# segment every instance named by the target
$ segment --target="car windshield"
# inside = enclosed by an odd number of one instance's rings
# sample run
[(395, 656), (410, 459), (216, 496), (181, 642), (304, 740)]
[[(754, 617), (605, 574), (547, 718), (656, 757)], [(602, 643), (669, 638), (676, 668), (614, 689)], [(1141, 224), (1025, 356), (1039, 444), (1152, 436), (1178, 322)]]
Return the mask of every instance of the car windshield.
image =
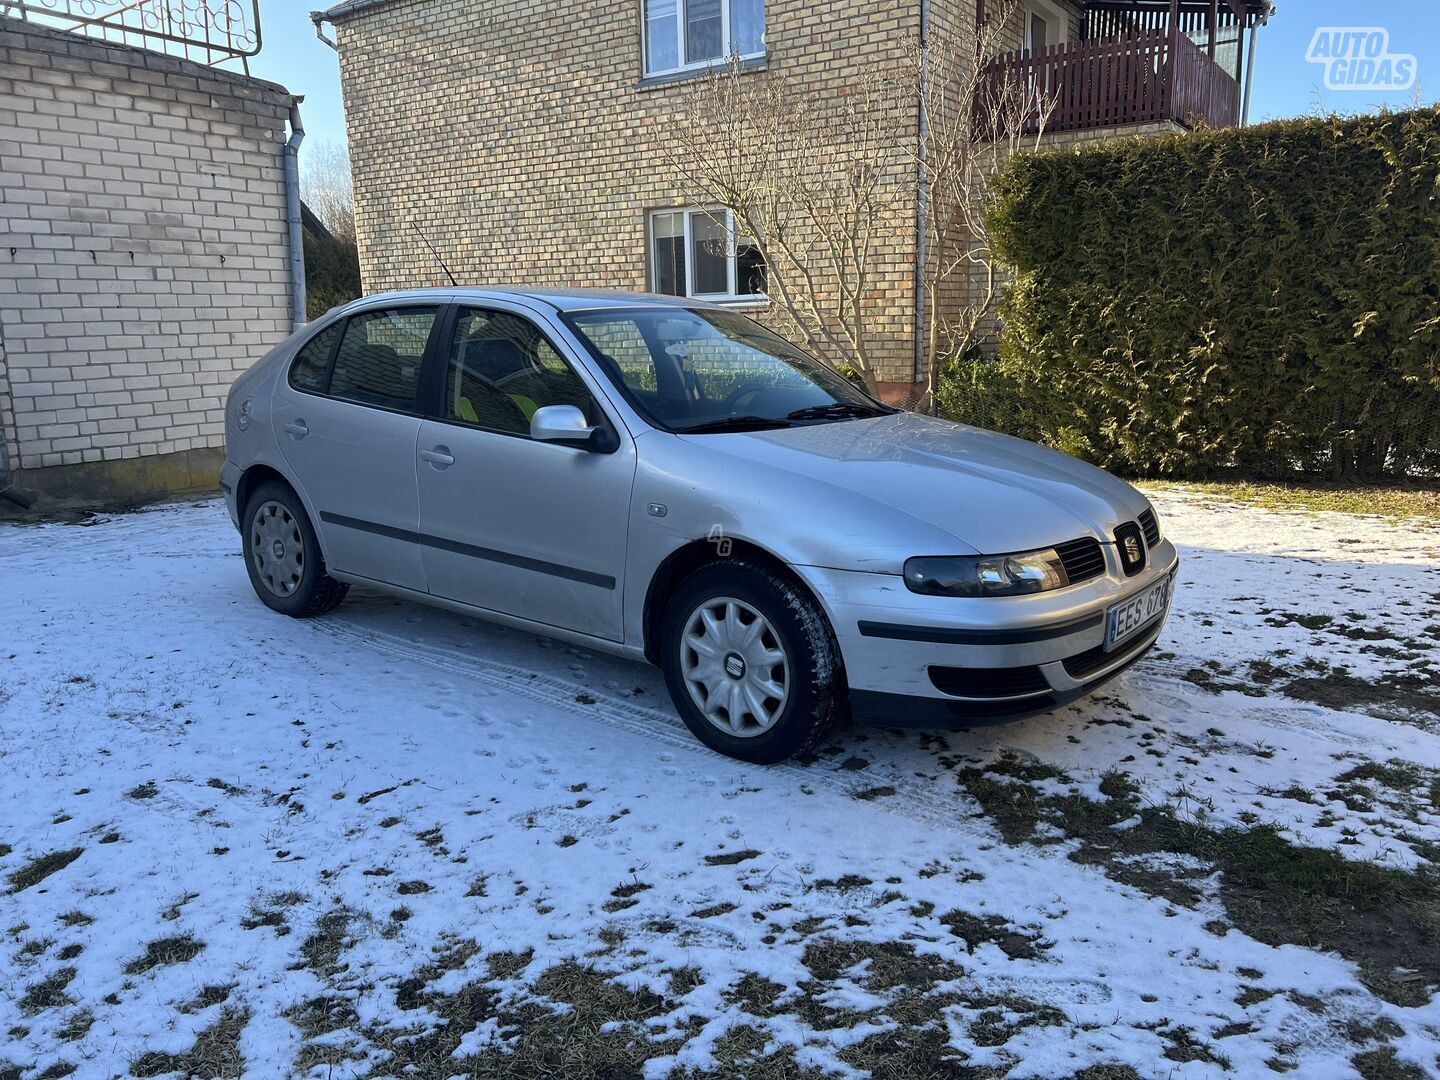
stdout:
[(842, 375), (750, 319), (731, 311), (675, 308), (632, 308), (575, 312), (565, 316), (569, 325), (641, 413), (651, 422), (675, 433), (702, 433), (766, 429), (884, 415), (894, 411), (876, 401)]

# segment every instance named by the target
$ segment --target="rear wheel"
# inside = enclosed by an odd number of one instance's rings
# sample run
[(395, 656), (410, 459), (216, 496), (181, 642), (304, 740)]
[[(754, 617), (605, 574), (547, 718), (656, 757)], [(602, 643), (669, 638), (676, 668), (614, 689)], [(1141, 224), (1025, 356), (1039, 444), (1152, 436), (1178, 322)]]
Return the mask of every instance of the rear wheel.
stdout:
[(313, 527), (298, 497), (288, 486), (275, 481), (265, 481), (248, 498), (242, 518), (243, 551), (251, 583), (262, 602), (274, 610), (293, 617), (310, 617), (330, 611), (344, 599), (349, 586), (330, 577)]
[(673, 702), (693, 734), (711, 748), (738, 759), (765, 764), (777, 762), (814, 747), (847, 715), (848, 695), (841, 656), (828, 620), (813, 598), (789, 578), (750, 560), (735, 559), (702, 568), (682, 584), (666, 613), (662, 631), (663, 669)]

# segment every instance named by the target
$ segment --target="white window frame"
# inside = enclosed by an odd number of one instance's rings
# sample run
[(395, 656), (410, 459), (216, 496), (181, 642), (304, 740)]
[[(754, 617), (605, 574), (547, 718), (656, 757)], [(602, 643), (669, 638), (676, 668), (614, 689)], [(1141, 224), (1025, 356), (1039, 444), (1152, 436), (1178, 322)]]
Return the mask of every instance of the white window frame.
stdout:
[[(656, 257), (656, 242), (655, 219), (661, 215), (678, 214), (682, 215), (685, 262), (684, 297), (713, 303), (764, 304), (770, 302), (766, 293), (738, 293), (738, 247), (732, 213), (724, 208), (711, 206), (707, 207), (682, 206), (654, 209), (647, 213), (647, 236), (650, 291), (659, 293), (659, 263)], [(692, 218), (704, 215), (724, 222), (726, 241), (727, 289), (725, 293), (696, 293), (694, 287), (695, 262)]]
[(1049, 44), (1058, 45), (1065, 45), (1069, 43), (1070, 35), (1070, 18), (1068, 12), (1063, 7), (1048, 0), (1028, 0), (1024, 6), (1024, 25), (1022, 31), (1022, 47), (1028, 50), (1031, 46), (1031, 14), (1037, 14), (1046, 21), (1048, 31), (1056, 36)]
[[(731, 0), (721, 0), (721, 17), (722, 49), (719, 57), (687, 63), (683, 60), (686, 52), (686, 10), (691, 0), (676, 0), (676, 55), (682, 59), (677, 67), (654, 69), (649, 68), (650, 48), (650, 20), (648, 16), (649, 0), (639, 0), (641, 28), (642, 71), (645, 78), (705, 70), (724, 63), (732, 54), (733, 45), (731, 15)], [(762, 23), (761, 34), (761, 46), (758, 51), (740, 54), (741, 61), (765, 57), (766, 53), (764, 37), (765, 27)]]

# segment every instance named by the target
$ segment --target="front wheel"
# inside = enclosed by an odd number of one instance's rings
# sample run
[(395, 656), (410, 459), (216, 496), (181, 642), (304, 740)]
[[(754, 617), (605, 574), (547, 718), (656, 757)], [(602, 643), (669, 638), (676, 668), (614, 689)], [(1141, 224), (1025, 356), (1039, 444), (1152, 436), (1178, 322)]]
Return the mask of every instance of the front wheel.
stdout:
[(663, 629), (663, 668), (671, 698), (692, 733), (713, 750), (760, 765), (777, 762), (816, 747), (847, 714), (848, 694), (841, 655), (830, 624), (814, 598), (787, 577), (743, 558), (703, 567), (682, 584), (667, 611)]
[(242, 516), (243, 551), (251, 582), (259, 598), (273, 610), (297, 618), (324, 614), (338, 605), (348, 592), (349, 586), (329, 577), (315, 531), (298, 496), (286, 485), (272, 480), (259, 485), (249, 498)]

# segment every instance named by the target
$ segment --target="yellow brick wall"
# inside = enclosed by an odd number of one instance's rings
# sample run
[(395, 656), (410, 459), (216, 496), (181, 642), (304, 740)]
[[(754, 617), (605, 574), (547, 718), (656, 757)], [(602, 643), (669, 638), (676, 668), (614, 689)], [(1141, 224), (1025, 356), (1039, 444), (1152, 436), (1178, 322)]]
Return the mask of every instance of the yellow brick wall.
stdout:
[[(466, 284), (648, 288), (646, 211), (682, 204), (681, 190), (652, 139), (652, 118), (677, 108), (684, 85), (642, 88), (641, 0), (395, 0), (345, 18), (337, 29), (352, 162), (363, 279), (367, 291), (445, 284), (444, 274), (413, 231), (419, 226)], [(843, 95), (860, 71), (877, 64), (898, 65), (919, 26), (918, 0), (768, 0), (766, 73), (792, 79), (825, 95)], [(882, 311), (875, 352), (886, 379), (910, 379), (914, 353), (914, 193), (900, 228), (874, 255), (875, 302)], [(780, 325), (778, 311), (761, 311), (758, 317)]]

